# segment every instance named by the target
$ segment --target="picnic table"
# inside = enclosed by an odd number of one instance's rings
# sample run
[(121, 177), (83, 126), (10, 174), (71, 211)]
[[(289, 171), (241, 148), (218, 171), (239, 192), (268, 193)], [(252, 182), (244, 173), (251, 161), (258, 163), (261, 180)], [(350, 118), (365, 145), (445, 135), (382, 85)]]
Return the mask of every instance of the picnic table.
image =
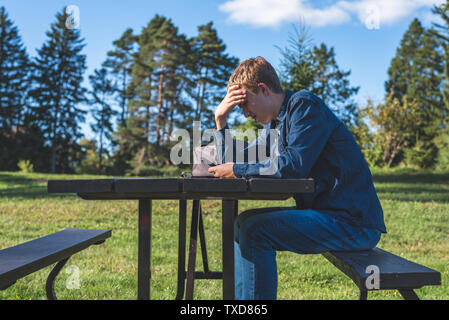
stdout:
[[(223, 279), (223, 300), (234, 300), (234, 220), (238, 213), (238, 200), (287, 200), (296, 194), (314, 192), (314, 179), (270, 179), (266, 178), (244, 179), (187, 178), (122, 178), (118, 179), (58, 180), (48, 180), (48, 193), (75, 193), (84, 200), (138, 200), (138, 272), (137, 295), (139, 300), (150, 300), (150, 290), (152, 207), (152, 200), (160, 200), (164, 199), (179, 200), (178, 263), (178, 283), (177, 298), (181, 298), (184, 291), (184, 281), (187, 275), (187, 287), (186, 298), (193, 298), (193, 278), (212, 279)], [(201, 237), (202, 227), (200, 200), (222, 200), (222, 272), (212, 272), (205, 270), (202, 274), (195, 271), (195, 256), (198, 221), (200, 229), (200, 240), (205, 240)], [(189, 254), (188, 269), (185, 273), (186, 221), (187, 200), (193, 200), (192, 213), (192, 223), (189, 249), (194, 254)]]

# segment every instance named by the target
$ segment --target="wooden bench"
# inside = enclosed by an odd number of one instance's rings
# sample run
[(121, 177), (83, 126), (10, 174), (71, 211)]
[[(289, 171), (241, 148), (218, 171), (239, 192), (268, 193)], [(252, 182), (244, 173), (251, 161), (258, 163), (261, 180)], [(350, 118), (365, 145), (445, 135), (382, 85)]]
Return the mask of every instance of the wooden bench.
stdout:
[(48, 276), (46, 284), (46, 295), (49, 300), (56, 300), (54, 289), (54, 280), (68, 260), (72, 255), (81, 251), (92, 245), (100, 244), (111, 236), (111, 230), (66, 229), (62, 231), (49, 235), (12, 247), (4, 249), (0, 251), (0, 290), (5, 290), (14, 284), (17, 280), (48, 266), (55, 263), (56, 264)]
[[(398, 290), (405, 300), (418, 300), (419, 298), (413, 290), (430, 285), (441, 285), (441, 275), (439, 272), (410, 261), (378, 248), (371, 249), (373, 250), (344, 252), (327, 252), (322, 255), (344, 273), (357, 285), (360, 291), (359, 300), (366, 300), (368, 291), (377, 290)], [(378, 273), (378, 283), (373, 282), (374, 276), (373, 271)]]

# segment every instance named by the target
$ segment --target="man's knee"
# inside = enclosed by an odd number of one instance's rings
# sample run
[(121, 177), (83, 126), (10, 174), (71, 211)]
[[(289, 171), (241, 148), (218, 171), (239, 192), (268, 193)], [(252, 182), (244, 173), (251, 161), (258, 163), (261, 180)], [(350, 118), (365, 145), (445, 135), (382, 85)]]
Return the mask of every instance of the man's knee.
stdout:
[(238, 215), (234, 222), (234, 238), (238, 243), (238, 236), (240, 232), (242, 225), (244, 225), (246, 220), (256, 213), (257, 211), (257, 209), (249, 209), (251, 210), (247, 210)]
[(273, 222), (273, 215), (269, 213), (250, 215), (245, 218), (240, 220), (238, 229), (239, 231), (239, 238), (244, 237), (248, 240), (252, 240), (263, 241), (267, 236)]
[(249, 216), (248, 214), (249, 214), (254, 211), (252, 210), (247, 210), (238, 215), (234, 222), (234, 240), (238, 243), (239, 243), (240, 235), (242, 228), (245, 224), (245, 222)]
[(239, 243), (240, 236), (244, 236), (248, 237), (257, 238), (261, 237), (266, 231), (265, 229), (269, 227), (274, 221), (275, 215), (271, 214), (279, 211), (290, 210), (294, 207), (268, 207), (264, 208), (259, 208), (247, 210), (241, 213), (236, 219), (234, 223), (234, 240)]

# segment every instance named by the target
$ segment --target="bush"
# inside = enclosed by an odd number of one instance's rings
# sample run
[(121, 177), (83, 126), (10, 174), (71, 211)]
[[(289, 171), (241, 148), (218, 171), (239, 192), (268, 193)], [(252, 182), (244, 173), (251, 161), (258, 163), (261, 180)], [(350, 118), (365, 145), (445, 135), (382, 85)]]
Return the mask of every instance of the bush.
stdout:
[(407, 165), (412, 167), (425, 168), (431, 168), (435, 166), (437, 160), (438, 150), (434, 143), (421, 140), (419, 140), (414, 146), (405, 150), (405, 157)]
[(434, 140), (438, 148), (438, 152), (436, 168), (442, 170), (449, 170), (449, 129), (444, 132)]
[(31, 160), (20, 160), (17, 165), (22, 173), (34, 173), (34, 165), (29, 161)]

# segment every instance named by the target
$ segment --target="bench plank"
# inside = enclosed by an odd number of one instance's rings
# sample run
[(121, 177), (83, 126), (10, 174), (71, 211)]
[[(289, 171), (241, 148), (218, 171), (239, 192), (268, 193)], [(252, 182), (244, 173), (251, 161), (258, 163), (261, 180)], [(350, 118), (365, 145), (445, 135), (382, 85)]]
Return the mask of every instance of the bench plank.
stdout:
[(0, 288), (5, 288), (12, 284), (17, 280), (23, 277), (66, 258), (92, 245), (103, 241), (111, 236), (111, 230), (66, 229), (62, 231), (49, 235), (12, 247), (4, 249), (0, 251)]
[(414, 289), (429, 285), (441, 285), (441, 275), (439, 272), (410, 261), (378, 248), (371, 249), (373, 250), (342, 252), (328, 252), (323, 254), (323, 256), (353, 280), (360, 289), (366, 290), (366, 280), (371, 274), (366, 272), (366, 268), (371, 265), (379, 267), (380, 290), (385, 289)]

